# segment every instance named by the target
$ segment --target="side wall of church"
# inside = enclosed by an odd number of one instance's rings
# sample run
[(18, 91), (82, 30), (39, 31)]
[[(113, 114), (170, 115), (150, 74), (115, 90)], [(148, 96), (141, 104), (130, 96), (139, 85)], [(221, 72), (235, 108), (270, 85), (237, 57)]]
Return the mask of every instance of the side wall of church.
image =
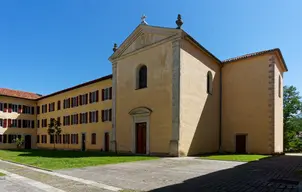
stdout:
[[(229, 152), (236, 152), (236, 135), (246, 135), (246, 152), (251, 153), (257, 153), (268, 154), (273, 152), (273, 141), (271, 137), (271, 117), (273, 113), (271, 109), (271, 100), (270, 96), (271, 91), (270, 86), (270, 74), (271, 68), (269, 64), (269, 54), (264, 54), (266, 55), (257, 56), (224, 64), (222, 71), (222, 150)], [(241, 142), (238, 146), (243, 145)]]
[[(181, 43), (181, 49), (180, 56), (181, 60), (180, 67), (180, 155), (191, 155), (218, 151), (219, 143), (219, 125), (220, 120), (219, 116), (220, 106), (220, 91), (219, 87), (220, 81), (220, 66), (215, 60), (204, 52), (199, 48), (184, 39)], [(213, 84), (213, 90), (212, 94), (207, 93), (207, 75), (209, 71), (212, 75), (213, 79), (211, 83)]]

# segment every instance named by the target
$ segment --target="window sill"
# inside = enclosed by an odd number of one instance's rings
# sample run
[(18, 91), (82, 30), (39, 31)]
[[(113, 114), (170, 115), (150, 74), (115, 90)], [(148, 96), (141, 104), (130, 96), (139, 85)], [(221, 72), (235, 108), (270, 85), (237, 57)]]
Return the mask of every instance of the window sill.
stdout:
[(141, 88), (137, 88), (134, 90), (139, 90), (148, 88), (149, 87), (145, 87)]

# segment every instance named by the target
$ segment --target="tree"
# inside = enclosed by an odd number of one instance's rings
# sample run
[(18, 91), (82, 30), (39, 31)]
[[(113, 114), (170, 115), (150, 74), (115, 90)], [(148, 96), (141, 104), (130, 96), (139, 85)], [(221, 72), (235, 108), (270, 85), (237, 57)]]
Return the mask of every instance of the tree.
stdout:
[(17, 149), (19, 149), (23, 146), (24, 142), (24, 138), (23, 137), (19, 138), (14, 139), (14, 141), (12, 142), (16, 143)]
[[(48, 134), (49, 134), (51, 138), (52, 135), (55, 139), (55, 135), (56, 136), (62, 135), (61, 134), (62, 131), (60, 126), (61, 126), (60, 122), (56, 120), (53, 117), (52, 119), (51, 117), (50, 122), (48, 125)], [(55, 148), (55, 142), (56, 142), (54, 139), (54, 150)]]
[(302, 148), (302, 142), (297, 136), (298, 132), (302, 130), (302, 126), (301, 128), (302, 123), (301, 116), (300, 114), (302, 109), (302, 105), (301, 98), (298, 91), (297, 91), (296, 87), (292, 86), (284, 86), (283, 103), (283, 115), (284, 117), (283, 121), (284, 125), (284, 143), (285, 151), (300, 151)]

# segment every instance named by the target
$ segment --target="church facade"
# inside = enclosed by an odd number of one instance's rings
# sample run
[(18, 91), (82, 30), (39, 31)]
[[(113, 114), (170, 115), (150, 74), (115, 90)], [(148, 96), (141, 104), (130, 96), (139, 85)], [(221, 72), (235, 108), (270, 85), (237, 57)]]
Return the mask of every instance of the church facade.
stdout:
[[(65, 149), (92, 150), (109, 150), (124, 153), (132, 153), (154, 155), (183, 156), (222, 151), (229, 152), (265, 154), (283, 153), (283, 73), (288, 70), (280, 50), (274, 49), (249, 54), (221, 61), (202, 46), (192, 37), (181, 28), (182, 22), (179, 14), (176, 28), (157, 27), (148, 25), (143, 20), (118, 48), (115, 43), (112, 54), (109, 58), (112, 64), (112, 75), (78, 86), (49, 95), (31, 99), (34, 108), (60, 101), (66, 105), (65, 97), (82, 95), (83, 92), (99, 90), (100, 96), (96, 93), (95, 97), (103, 97), (88, 108), (94, 111), (92, 119), (102, 119), (91, 126), (90, 111), (87, 117), (81, 116), (82, 123), (77, 123), (78, 114), (82, 114), (88, 107), (77, 107), (68, 111), (62, 110), (56, 115), (56, 108), (50, 113), (36, 115), (34, 121), (40, 123), (44, 119), (48, 119), (60, 116), (65, 122), (62, 128), (62, 135), (78, 134), (72, 139), (74, 145), (70, 149), (70, 136), (63, 136), (63, 140), (53, 139), (58, 148)], [(50, 148), (54, 145), (49, 143), (47, 129), (34, 127), (35, 133), (29, 133), (35, 138), (44, 135), (43, 144), (36, 139), (31, 140), (33, 148)], [(0, 89), (0, 103), (6, 103), (7, 98), (21, 98), (7, 93), (3, 94)], [(107, 104), (104, 104), (104, 90), (109, 87)], [(0, 118), (7, 118), (4, 114), (0, 107)], [(11, 128), (5, 127), (2, 134)], [(65, 117), (73, 115), (72, 120)], [(83, 97), (77, 97), (81, 102)]]

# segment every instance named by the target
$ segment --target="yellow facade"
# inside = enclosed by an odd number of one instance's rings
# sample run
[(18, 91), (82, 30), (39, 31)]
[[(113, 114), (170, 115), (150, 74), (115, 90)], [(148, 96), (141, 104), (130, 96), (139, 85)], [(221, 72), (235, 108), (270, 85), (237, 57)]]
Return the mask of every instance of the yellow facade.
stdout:
[[(108, 150), (120, 152), (182, 156), (193, 155), (220, 151), (269, 154), (283, 152), (283, 89), (283, 73), (287, 71), (285, 63), (279, 49), (270, 50), (227, 60), (221, 61), (204, 48), (182, 29), (178, 29), (157, 27), (140, 24), (119, 47), (114, 46), (114, 52), (109, 58), (112, 64), (112, 75), (32, 100), (18, 99), (14, 97), (1, 97), (0, 103), (24, 103), (35, 107), (37, 114), (24, 117), (34, 121), (40, 126), (30, 129), (9, 128), (2, 129), (2, 134), (16, 131), (19, 133), (32, 135), (32, 148), (53, 148), (71, 150)], [(53, 143), (47, 132), (47, 126), (51, 118), (59, 118), (62, 125), (62, 136)], [(82, 100), (81, 96), (95, 91), (99, 93), (97, 102), (80, 105), (76, 98)], [(0, 113), (0, 118), (20, 118), (23, 115)], [(102, 89), (110, 90), (110, 99), (102, 101)], [(65, 108), (64, 100), (71, 98), (70, 105), (74, 102), (76, 106)], [(12, 147), (12, 144), (0, 144), (1, 148)], [(90, 122), (90, 115), (95, 119), (97, 115), (98, 122)], [(105, 109), (107, 121), (103, 122)], [(48, 112), (42, 112), (46, 105)], [(60, 108), (58, 111), (58, 101), (60, 101)], [(85, 115), (78, 115), (88, 113), (87, 120)], [(49, 111), (53, 104), (54, 110)], [(77, 122), (83, 117), (82, 123)]]
[[(134, 151), (133, 144), (133, 116), (129, 114), (130, 111), (138, 107), (152, 106), (152, 110), (154, 111), (148, 120), (151, 127), (156, 126), (156, 129), (149, 129), (150, 139), (149, 150), (158, 153), (165, 153), (169, 151), (169, 147), (172, 123), (171, 119), (172, 115), (171, 106), (172, 108), (171, 97), (171, 81), (172, 77), (171, 68), (171, 57), (172, 52), (171, 43), (164, 43), (158, 47), (152, 48), (121, 60), (117, 64), (117, 73), (120, 74), (117, 78), (116, 113), (116, 126), (118, 130), (116, 135), (117, 143), (117, 150), (122, 151)], [(145, 64), (148, 69), (148, 87), (143, 89), (136, 89), (135, 86), (136, 81), (135, 76), (135, 71), (141, 64)], [(171, 56), (166, 56), (164, 55), (150, 59), (149, 55), (160, 55), (165, 52)], [(123, 129), (118, 129), (119, 127), (123, 127)], [(156, 94), (152, 96), (155, 92)]]
[[(108, 114), (105, 119), (102, 114), (103, 109), (111, 113), (112, 103), (112, 96), (110, 96), (110, 88), (112, 89), (111, 75), (65, 90), (34, 100), (28, 100), (1, 96), (1, 103), (28, 105), (34, 107), (35, 114), (11, 113), (0, 111), (0, 119), (26, 119), (34, 121), (34, 128), (6, 128), (0, 129), (2, 134), (31, 135), (31, 148), (45, 148), (50, 149), (54, 148), (58, 149), (75, 150), (97, 150), (102, 151), (109, 150), (110, 144), (110, 139), (111, 121)], [(57, 139), (54, 137), (52, 142), (47, 130), (51, 118), (60, 119), (62, 133)], [(16, 144), (7, 142), (0, 144), (0, 148), (16, 148)], [(87, 103), (83, 96), (83, 102), (78, 101), (72, 106), (72, 98), (80, 99), (80, 95), (87, 95)], [(98, 90), (98, 99), (94, 98), (90, 101), (90, 93), (96, 92)], [(64, 108), (64, 100), (70, 98), (69, 107)], [(73, 124), (71, 116), (73, 115), (77, 115), (78, 120), (74, 119)], [(87, 113), (87, 118), (83, 115), (83, 121), (81, 121), (81, 113), (83, 114)], [(95, 142), (92, 143), (92, 134), (95, 134)], [(91, 113), (89, 112), (94, 112), (94, 119), (90, 119)], [(54, 102), (54, 108), (50, 110), (50, 105)], [(103, 88), (107, 90), (104, 96), (102, 92)], [(65, 116), (70, 118), (64, 122), (64, 116)], [(106, 146), (105, 137), (107, 136), (108, 141)], [(44, 112), (43, 105), (48, 107)], [(42, 121), (47, 120), (43, 127)], [(83, 133), (85, 136), (85, 141), (82, 137)], [(64, 138), (63, 139), (64, 135), (69, 135)]]
[[(36, 105), (36, 101), (18, 98), (14, 97), (0, 96), (0, 107), (0, 149), (7, 149), (16, 148), (16, 144), (12, 140), (19, 136), (24, 137), (28, 135), (31, 136), (31, 141), (30, 143), (32, 148), (36, 147), (35, 137), (36, 133), (36, 128), (32, 128), (32, 124), (36, 124), (36, 115), (35, 111)], [(30, 111), (23, 110), (23, 106), (30, 107)], [(9, 104), (13, 104), (18, 107), (14, 110), (15, 107), (13, 106), (10, 108)], [(32, 107), (34, 110), (34, 114), (31, 113)], [(19, 111), (19, 106), (20, 106), (23, 112)], [(5, 103), (6, 105), (6, 112), (5, 109)], [(16, 123), (12, 122), (15, 121)]]
[[(223, 68), (223, 95), (222, 99), (223, 107), (223, 124), (223, 136), (222, 140), (225, 151), (235, 151), (235, 142), (234, 138), (236, 134), (247, 134), (247, 149), (252, 152), (270, 153), (269, 144), (269, 117), (270, 113), (268, 103), (269, 92), (268, 87), (269, 83), (268, 72), (269, 68), (268, 63), (268, 56), (261, 56), (248, 59), (240, 62), (230, 63), (226, 64)], [(258, 138), (256, 143), (253, 138)], [(241, 111), (247, 111), (244, 113)]]
[[(40, 141), (37, 145), (38, 148), (52, 148), (54, 147), (58, 149), (82, 149), (82, 134), (85, 134), (86, 140), (85, 144), (86, 149), (91, 150), (104, 150), (104, 136), (106, 132), (110, 132), (111, 126), (111, 121), (106, 121), (102, 122), (102, 117), (101, 111), (107, 109), (112, 109), (112, 104), (111, 99), (109, 100), (102, 101), (101, 97), (102, 89), (109, 88), (111, 87), (111, 78), (104, 80), (100, 81), (80, 87), (75, 89), (38, 100), (36, 105), (40, 107), (40, 114), (37, 115), (37, 118), (40, 122), (40, 126), (37, 130), (37, 135), (41, 137), (43, 135), (47, 135), (47, 127), (42, 127), (42, 120), (47, 118), (47, 123), (50, 123), (50, 118), (56, 118), (60, 117), (61, 126), (62, 130), (62, 134), (77, 134), (78, 142), (73, 144), (69, 143), (63, 143), (63, 138), (61, 138), (61, 143), (57, 143), (53, 144), (50, 143), (50, 137), (47, 138), (48, 142), (46, 143), (41, 143), (42, 139), (40, 137)], [(79, 98), (78, 95), (85, 95), (86, 93), (88, 96), (88, 103), (74, 107), (64, 108), (64, 99), (72, 98), (75, 97)], [(99, 97), (98, 102), (89, 103), (89, 93), (94, 92), (99, 90)], [(98, 122), (89, 122), (89, 112), (93, 111), (98, 111)], [(87, 113), (87, 119), (88, 123), (80, 123), (80, 113)], [(49, 112), (49, 104), (55, 102), (55, 108), (53, 112)], [(71, 115), (78, 115), (78, 124), (75, 120), (73, 125)], [(91, 143), (92, 139), (91, 138), (93, 133), (97, 134), (96, 135), (96, 144)], [(69, 123), (64, 125), (64, 116), (70, 116)], [(47, 106), (47, 112), (42, 114), (42, 106), (46, 104)], [(58, 110), (58, 101), (60, 101), (60, 110)], [(70, 105), (72, 103), (70, 100)]]
[[(181, 56), (181, 86), (180, 95), (181, 99), (180, 104), (180, 114), (181, 118), (180, 129), (180, 153), (186, 155), (193, 155), (203, 153), (207, 153), (216, 152), (219, 146), (219, 116), (220, 104), (219, 106), (220, 91), (219, 87), (220, 83), (220, 64), (214, 59), (206, 55), (205, 53), (188, 41), (182, 39)], [(207, 94), (207, 74), (211, 72), (213, 79), (213, 94)]]

